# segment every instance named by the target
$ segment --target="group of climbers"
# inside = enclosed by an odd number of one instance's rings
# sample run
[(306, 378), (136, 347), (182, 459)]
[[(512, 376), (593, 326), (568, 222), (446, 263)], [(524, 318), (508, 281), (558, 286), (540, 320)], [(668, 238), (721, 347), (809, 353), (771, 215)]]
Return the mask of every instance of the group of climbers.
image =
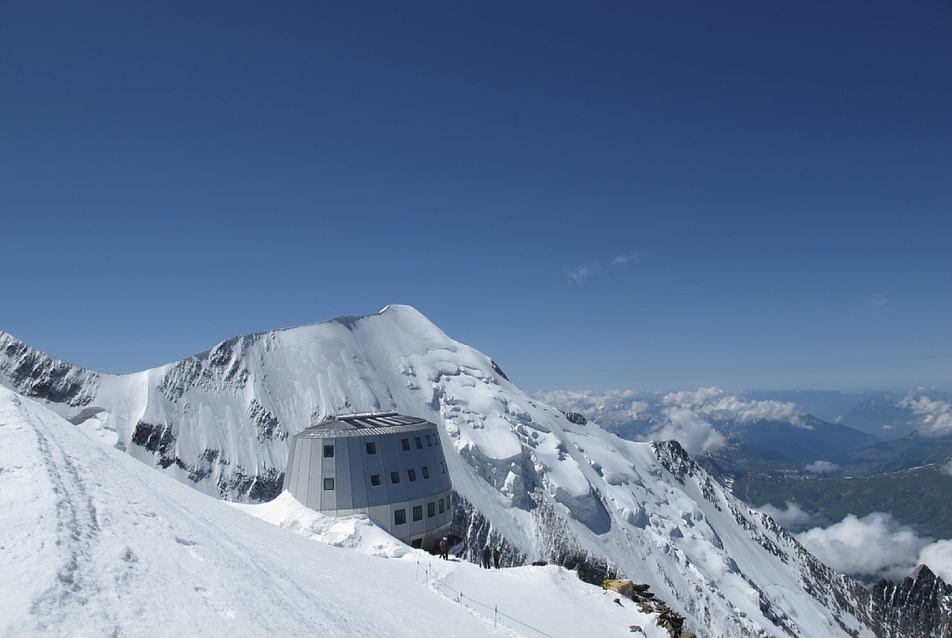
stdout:
[[(492, 567), (499, 569), (499, 564), (501, 555), (501, 551), (500, 547), (490, 548), (487, 544), (476, 552), (477, 563), (483, 568), (488, 569)], [(439, 543), (438, 548), (440, 558), (447, 561), (450, 548), (450, 542), (448, 537), (444, 536)]]

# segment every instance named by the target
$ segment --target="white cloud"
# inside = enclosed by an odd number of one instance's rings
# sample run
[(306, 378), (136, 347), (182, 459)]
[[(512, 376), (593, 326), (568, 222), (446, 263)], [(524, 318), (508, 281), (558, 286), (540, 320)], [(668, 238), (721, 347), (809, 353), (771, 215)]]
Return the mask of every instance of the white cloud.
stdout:
[[(850, 514), (840, 522), (825, 529), (817, 527), (797, 535), (798, 540), (812, 553), (830, 567), (842, 573), (869, 581), (884, 577), (899, 582), (919, 564), (921, 550), (929, 545), (930, 539), (919, 538), (910, 527), (899, 524), (890, 514), (876, 512), (862, 518)], [(943, 545), (935, 550), (938, 555), (946, 550)]]
[(817, 516), (809, 513), (798, 505), (790, 501), (786, 501), (784, 509), (778, 508), (770, 504), (763, 505), (757, 508), (771, 517), (780, 525), (789, 531), (794, 532), (800, 531), (806, 529), (817, 522)]
[(569, 277), (577, 284), (581, 284), (587, 279), (596, 274), (602, 270), (601, 264), (598, 262), (591, 262), (593, 263), (584, 264), (577, 266), (568, 272)]
[(811, 428), (800, 421), (801, 409), (795, 404), (770, 400), (764, 401), (755, 401), (729, 394), (715, 387), (702, 388), (694, 392), (688, 391), (666, 394), (662, 401), (664, 405), (688, 409), (715, 420), (724, 421), (735, 421), (742, 424), (747, 424), (765, 420), (788, 422), (799, 427)]
[(952, 540), (940, 540), (925, 547), (920, 551), (918, 562), (921, 564), (926, 564), (936, 574), (948, 584), (952, 582)]
[(868, 299), (868, 305), (874, 313), (882, 310), (891, 300), (891, 291), (885, 291), (872, 295)]
[(623, 265), (629, 262), (633, 261), (637, 261), (641, 260), (644, 256), (644, 254), (639, 252), (634, 252), (622, 255), (618, 255), (612, 262), (614, 265)]
[(833, 472), (840, 468), (838, 465), (828, 461), (823, 460), (819, 460), (805, 466), (804, 469), (808, 472), (819, 474), (824, 474)]
[[(567, 271), (569, 278), (577, 284), (581, 284), (586, 280), (595, 275), (600, 273), (606, 269), (601, 261), (595, 261), (573, 267)], [(608, 263), (608, 267), (614, 268), (619, 267), (634, 261), (639, 261), (644, 257), (644, 253), (638, 252), (618, 255)]]
[(940, 467), (940, 471), (949, 475), (952, 476), (952, 460), (951, 460), (944, 465)]
[(941, 436), (952, 434), (952, 402), (945, 400), (932, 400), (925, 396), (914, 398), (910, 395), (897, 404), (901, 407), (911, 409), (917, 418), (912, 424), (923, 436)]
[(650, 440), (658, 440), (675, 439), (692, 455), (701, 454), (724, 446), (726, 442), (723, 436), (715, 430), (712, 424), (692, 411), (687, 409), (673, 407), (664, 409), (665, 421), (652, 428), (647, 437)]

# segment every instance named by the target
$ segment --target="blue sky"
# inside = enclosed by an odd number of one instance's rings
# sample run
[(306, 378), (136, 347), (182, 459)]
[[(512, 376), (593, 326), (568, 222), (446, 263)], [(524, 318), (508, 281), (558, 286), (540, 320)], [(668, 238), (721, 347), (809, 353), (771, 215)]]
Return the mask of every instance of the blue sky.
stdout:
[(105, 372), (131, 372), (183, 358), (234, 335), (378, 311), (390, 302), (414, 305), (451, 336), (490, 355), (523, 389), (683, 389), (712, 385), (733, 389), (952, 389), (952, 6), (947, 2), (356, 2), (164, 2), (9, 2), (0, 4), (0, 199), (3, 275), (0, 328), (60, 358)]

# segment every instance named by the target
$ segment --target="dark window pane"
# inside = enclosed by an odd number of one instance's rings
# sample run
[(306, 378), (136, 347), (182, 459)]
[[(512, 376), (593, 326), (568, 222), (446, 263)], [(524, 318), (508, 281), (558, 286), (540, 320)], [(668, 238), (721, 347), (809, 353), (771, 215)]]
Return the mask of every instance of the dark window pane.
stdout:
[(400, 482), (400, 475), (398, 471), (393, 471), (395, 472), (391, 472), (391, 479), (392, 483), (396, 484)]
[(372, 455), (376, 454), (376, 446), (375, 442), (367, 442), (366, 445), (366, 451), (368, 455)]
[(324, 490), (333, 490), (334, 488), (334, 479), (332, 478), (324, 478)]
[(410, 444), (409, 439), (402, 439), (402, 446), (403, 450), (407, 451), (410, 450)]
[(435, 515), (435, 502), (431, 502), (427, 504), (427, 517), (434, 517)]
[(428, 479), (429, 478), (429, 474), (428, 467), (423, 465), (422, 470), (422, 474), (424, 479)]
[(372, 486), (380, 486), (381, 484), (380, 474), (373, 474), (370, 478)]
[(332, 445), (324, 445), (324, 458), (330, 458), (334, 457), (334, 446)]
[(421, 437), (415, 437), (415, 441), (417, 449), (422, 449), (423, 445), (422, 442)]
[(418, 521), (423, 519), (423, 513), (422, 506), (414, 506), (412, 512), (413, 517), (413, 521)]
[(430, 435), (426, 435), (425, 437), (427, 446), (430, 447), (432, 446), (432, 441)]
[(439, 505), (439, 511), (441, 514), (444, 513), (444, 503), (443, 499), (441, 499), (438, 501)]
[(408, 476), (410, 481), (416, 481), (416, 474), (414, 469), (409, 469), (408, 472)]
[(400, 509), (399, 510), (395, 510), (394, 515), (394, 521), (395, 525), (401, 525), (406, 523), (406, 509)]

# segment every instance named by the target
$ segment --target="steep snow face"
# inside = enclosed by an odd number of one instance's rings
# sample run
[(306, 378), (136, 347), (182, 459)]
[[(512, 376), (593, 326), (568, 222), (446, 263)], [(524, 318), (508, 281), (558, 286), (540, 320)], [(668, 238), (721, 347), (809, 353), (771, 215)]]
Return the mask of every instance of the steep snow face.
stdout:
[[(115, 377), (76, 372), (85, 381), (69, 396), (83, 396), (82, 402), (63, 402), (51, 395), (57, 411), (145, 462), (206, 493), (234, 500), (261, 501), (277, 497), (287, 456), (288, 436), (337, 413), (387, 409), (422, 417), (439, 424), (455, 489), (489, 524), (469, 538), (502, 538), (523, 558), (578, 563), (593, 562), (645, 584), (688, 618), (687, 627), (704, 636), (873, 636), (868, 620), (855, 612), (865, 590), (819, 564), (770, 519), (743, 506), (699, 468), (676, 443), (632, 443), (590, 424), (573, 423), (557, 410), (530, 398), (513, 385), (487, 356), (446, 336), (412, 307), (390, 306), (378, 314), (235, 338), (181, 362), (134, 375)], [(20, 389), (10, 381), (31, 351), (7, 346), (0, 364), (3, 382)]]

